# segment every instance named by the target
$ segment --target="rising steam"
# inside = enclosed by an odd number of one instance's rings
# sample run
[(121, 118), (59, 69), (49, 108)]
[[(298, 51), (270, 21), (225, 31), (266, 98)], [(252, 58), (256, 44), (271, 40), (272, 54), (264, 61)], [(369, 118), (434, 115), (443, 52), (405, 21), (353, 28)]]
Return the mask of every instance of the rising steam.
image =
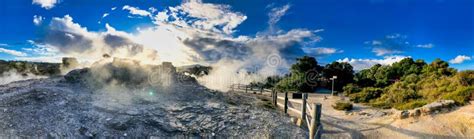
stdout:
[(319, 41), (320, 37), (315, 34), (321, 30), (294, 29), (287, 31), (281, 30), (275, 25), (290, 7), (288, 4), (281, 7), (274, 7), (270, 11), (278, 14), (270, 14), (269, 29), (259, 32), (254, 36), (235, 36), (236, 28), (248, 18), (241, 13), (232, 11), (230, 6), (217, 4), (205, 3), (193, 1), (184, 1), (181, 5), (166, 8), (159, 12), (150, 12), (152, 21), (156, 26), (144, 29), (139, 29), (136, 33), (132, 34), (117, 30), (106, 23), (107, 32), (93, 32), (73, 21), (72, 17), (68, 15), (61, 18), (55, 17), (49, 25), (45, 36), (36, 43), (57, 48), (62, 55), (78, 57), (80, 61), (98, 61), (104, 53), (110, 54), (111, 57), (126, 58), (150, 64), (157, 64), (164, 61), (172, 62), (176, 65), (203, 64), (212, 66), (213, 70), (207, 76), (199, 78), (200, 83), (210, 88), (226, 91), (229, 85), (235, 83), (247, 84), (251, 81), (259, 81), (270, 75), (280, 74), (296, 57), (307, 54), (303, 49), (306, 45)]

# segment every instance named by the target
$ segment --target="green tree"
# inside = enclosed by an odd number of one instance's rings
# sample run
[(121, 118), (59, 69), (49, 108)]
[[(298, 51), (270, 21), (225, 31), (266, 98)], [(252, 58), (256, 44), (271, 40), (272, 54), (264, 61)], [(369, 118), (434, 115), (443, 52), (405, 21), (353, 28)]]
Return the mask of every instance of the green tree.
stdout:
[(312, 92), (317, 84), (316, 84), (320, 78), (323, 67), (319, 66), (318, 63), (314, 57), (304, 56), (296, 59), (296, 63), (291, 66), (290, 71), (290, 75), (281, 80), (277, 85), (278, 90), (279, 89), (292, 90), (296, 90), (304, 92)]
[[(334, 62), (330, 64), (327, 64), (324, 68), (322, 72), (324, 77), (327, 79), (329, 79), (333, 77), (333, 76), (337, 76), (337, 78), (334, 85), (335, 90), (337, 90), (341, 91), (343, 87), (344, 86), (354, 81), (354, 77), (353, 72), (354, 74), (353, 68), (349, 63), (345, 62), (340, 63), (338, 62)], [(328, 84), (331, 85), (331, 83)]]

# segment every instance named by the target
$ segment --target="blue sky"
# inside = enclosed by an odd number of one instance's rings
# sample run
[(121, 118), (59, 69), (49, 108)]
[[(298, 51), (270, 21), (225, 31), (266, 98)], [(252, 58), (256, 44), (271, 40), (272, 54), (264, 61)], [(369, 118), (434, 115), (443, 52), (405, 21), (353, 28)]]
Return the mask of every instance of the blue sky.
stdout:
[[(211, 38), (219, 38), (219, 40), (231, 40), (240, 45), (261, 44), (256, 42), (274, 43), (269, 40), (259, 40), (261, 36), (291, 35), (290, 31), (309, 31), (313, 34), (295, 40), (299, 44), (284, 43), (276, 53), (285, 58), (289, 55), (308, 55), (315, 56), (321, 64), (336, 61), (346, 61), (360, 68), (364, 68), (375, 63), (390, 63), (400, 58), (409, 56), (418, 59), (423, 59), (429, 62), (437, 58), (449, 61), (451, 66), (460, 69), (474, 69), (474, 2), (469, 0), (360, 0), (356, 1), (310, 0), (287, 1), (283, 0), (270, 1), (266, 0), (243, 1), (233, 0), (194, 1), (200, 4), (209, 4), (206, 8), (214, 7), (226, 16), (215, 17), (205, 16), (214, 20), (203, 20), (204, 24), (187, 24), (195, 35), (197, 30), (212, 31)], [(147, 37), (143, 31), (149, 28), (156, 28), (154, 32), (148, 35), (152, 37), (166, 35), (156, 30), (168, 23), (174, 21), (170, 15), (170, 7), (185, 7), (180, 10), (186, 11), (185, 2), (170, 0), (161, 1), (157, 0), (61, 0), (57, 1), (53, 0), (39, 2), (28, 0), (1, 0), (0, 5), (0, 59), (13, 60), (40, 60), (49, 61), (57, 56), (65, 56), (89, 53), (100, 45), (92, 36), (106, 37), (106, 33), (119, 35), (146, 47), (147, 42), (139, 38)], [(211, 51), (199, 49), (210, 49), (191, 40), (199, 40), (193, 35), (188, 35), (189, 40), (182, 43), (166, 42), (167, 47), (148, 47), (157, 50), (161, 59), (170, 60), (178, 58), (163, 56), (162, 48), (172, 52), (192, 49), (193, 56), (188, 56), (188, 52), (179, 52), (178, 56), (185, 55), (196, 61), (210, 61), (227, 57), (243, 59), (241, 55), (234, 55), (235, 51), (224, 50), (217, 46), (213, 46)], [(59, 31), (75, 38), (65, 42), (53, 39), (62, 37), (52, 36)], [(161, 12), (169, 14), (167, 19), (158, 21), (155, 17)], [(187, 12), (190, 16), (184, 16), (182, 20), (194, 23), (196, 17)], [(106, 48), (108, 53), (118, 53), (118, 51), (108, 49), (122, 48), (104, 43), (111, 46)], [(90, 46), (87, 50), (80, 48), (68, 49), (85, 43)], [(80, 29), (74, 29), (73, 23), (77, 25), (91, 33), (81, 33)], [(250, 48), (251, 52), (243, 51), (244, 56), (255, 54), (255, 48)], [(173, 49), (174, 44), (187, 48)], [(226, 42), (206, 45), (228, 45)], [(82, 35), (91, 40), (78, 40)], [(52, 18), (59, 18), (53, 26)], [(141, 11), (146, 13), (132, 13), (132, 10)], [(105, 28), (107, 23), (113, 30)], [(181, 33), (190, 31), (177, 29)], [(135, 55), (127, 53), (127, 56), (137, 57)], [(204, 9), (194, 9), (204, 13)], [(281, 11), (281, 15), (271, 14)], [(268, 23), (273, 18), (276, 23)], [(205, 25), (215, 25), (212, 29)], [(245, 37), (249, 39), (244, 41), (239, 40)], [(65, 19), (73, 19), (71, 23)], [(35, 15), (38, 22), (34, 23)], [(180, 40), (183, 36), (176, 35)], [(129, 7), (135, 8), (130, 11)], [(180, 33), (173, 32), (171, 35)], [(103, 18), (105, 13), (109, 14)]]

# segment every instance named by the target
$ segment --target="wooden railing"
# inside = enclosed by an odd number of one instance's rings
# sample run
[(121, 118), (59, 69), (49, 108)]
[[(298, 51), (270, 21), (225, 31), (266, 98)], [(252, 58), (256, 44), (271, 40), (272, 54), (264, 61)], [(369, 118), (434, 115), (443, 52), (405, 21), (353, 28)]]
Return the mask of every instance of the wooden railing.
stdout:
[[(290, 111), (297, 114), (299, 119), (301, 120), (302, 124), (306, 123), (307, 128), (308, 127), (310, 139), (320, 139), (323, 131), (323, 126), (320, 121), (321, 115), (321, 111), (322, 107), (321, 103), (313, 103), (310, 105), (307, 101), (308, 97), (308, 93), (302, 93), (302, 97), (301, 101), (293, 99), (289, 99), (287, 90), (284, 93), (284, 97), (277, 95), (284, 92), (279, 92), (275, 89), (271, 89), (257, 88), (255, 89), (249, 86), (245, 85), (236, 84), (231, 86), (231, 91), (240, 90), (244, 92), (244, 93), (248, 93), (254, 91), (258, 95), (263, 95), (267, 93), (270, 93), (273, 105), (278, 108), (283, 108), (284, 113), (288, 114), (288, 111)], [(300, 109), (296, 108), (293, 104), (297, 104), (301, 106)], [(277, 100), (284, 101), (281, 103)], [(310, 111), (310, 115), (306, 114)]]

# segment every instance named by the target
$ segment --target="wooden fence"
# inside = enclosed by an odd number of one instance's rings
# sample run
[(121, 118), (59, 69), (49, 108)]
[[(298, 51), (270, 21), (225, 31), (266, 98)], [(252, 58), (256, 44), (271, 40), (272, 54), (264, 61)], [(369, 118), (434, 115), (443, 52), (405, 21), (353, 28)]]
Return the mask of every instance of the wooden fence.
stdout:
[[(288, 95), (288, 91), (280, 92), (275, 89), (253, 88), (246, 85), (235, 84), (230, 87), (232, 91), (240, 90), (246, 93), (254, 93), (258, 95), (264, 95), (268, 93), (271, 95), (272, 103), (275, 107), (283, 109), (284, 113), (288, 114), (288, 110), (299, 115), (298, 118), (303, 126), (304, 122), (308, 128), (309, 132), (310, 139), (320, 139), (323, 131), (323, 126), (320, 121), (321, 115), (321, 111), (322, 107), (321, 103), (312, 103), (311, 105), (307, 103), (308, 95), (307, 93), (302, 93), (302, 99), (300, 100), (289, 99)], [(292, 104), (296, 104), (301, 105), (299, 109)], [(284, 94), (283, 98), (277, 94)], [(308, 116), (307, 112), (311, 112)], [(279, 102), (280, 99), (283, 102)]]

